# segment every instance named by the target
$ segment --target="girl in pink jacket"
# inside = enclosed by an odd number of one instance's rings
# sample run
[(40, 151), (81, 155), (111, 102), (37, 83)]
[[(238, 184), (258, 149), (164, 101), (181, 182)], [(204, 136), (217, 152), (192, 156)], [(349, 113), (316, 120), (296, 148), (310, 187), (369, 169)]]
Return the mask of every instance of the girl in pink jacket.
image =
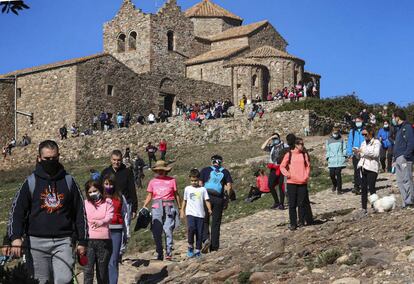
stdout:
[(84, 284), (92, 284), (94, 279), (94, 269), (96, 265), (96, 278), (98, 284), (105, 284), (109, 283), (109, 277), (108, 266), (111, 254), (112, 254), (112, 242), (110, 237), (109, 224), (112, 219), (114, 212), (112, 200), (108, 198), (104, 198), (102, 185), (100, 182), (93, 180), (89, 180), (85, 185), (86, 196), (85, 207), (88, 223), (88, 227), (89, 237), (87, 255), (88, 259), (88, 263), (85, 268), (84, 273)]
[[(299, 226), (303, 226), (306, 218), (307, 221), (313, 218), (305, 215), (311, 215), (311, 212), (307, 185), (310, 175), (310, 161), (309, 156), (304, 147), (303, 139), (299, 138), (296, 138), (294, 149), (285, 154), (280, 166), (281, 173), (287, 178), (287, 188), (289, 208), (290, 230), (296, 230), (298, 225), (296, 208), (298, 208), (299, 220)], [(292, 144), (291, 149), (294, 148)]]

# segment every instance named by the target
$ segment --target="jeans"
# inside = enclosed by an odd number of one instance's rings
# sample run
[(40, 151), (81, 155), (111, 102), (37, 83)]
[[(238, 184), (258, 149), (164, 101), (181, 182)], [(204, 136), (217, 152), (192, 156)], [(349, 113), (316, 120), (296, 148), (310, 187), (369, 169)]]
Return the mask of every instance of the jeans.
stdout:
[(163, 254), (162, 233), (164, 232), (165, 236), (166, 246), (166, 252), (168, 256), (172, 253), (173, 241), (173, 231), (177, 225), (176, 219), (178, 215), (178, 212), (175, 206), (162, 206), (162, 205), (158, 208), (152, 208), (152, 224), (151, 228), (156, 246), (156, 251), (159, 258), (163, 258)]
[(378, 173), (371, 171), (363, 169), (361, 169), (362, 177), (362, 188), (361, 197), (362, 209), (367, 209), (367, 206), (368, 190), (370, 194), (375, 194), (376, 192), (375, 186)]
[(403, 207), (414, 204), (414, 195), (413, 176), (412, 172), (413, 168), (413, 161), (407, 161), (401, 154), (396, 160), (396, 174), (397, 184), (400, 191), (403, 202)]
[(338, 192), (341, 192), (342, 190), (342, 179), (341, 175), (342, 167), (337, 167), (333, 168), (329, 168), (330, 177), (333, 185)]
[(187, 215), (188, 242), (189, 246), (193, 248), (194, 246), (194, 234), (196, 237), (196, 245), (195, 247), (197, 251), (200, 251), (202, 247), (202, 239), (204, 222), (204, 218), (195, 217), (190, 215)]
[(392, 170), (392, 163), (393, 151), (391, 147), (386, 149), (382, 147), (381, 146), (380, 155), (380, 160), (382, 168), (384, 171), (391, 172)]
[(289, 213), (290, 225), (293, 227), (297, 227), (297, 213), (296, 208), (298, 208), (299, 221), (302, 226), (304, 224), (306, 211), (305, 210), (305, 204), (307, 197), (307, 184), (301, 184), (303, 185), (295, 184), (288, 184), (287, 189), (289, 201)]
[(354, 156), (353, 155), (352, 160), (354, 171), (354, 188), (356, 188), (360, 189), (362, 184), (361, 176), (360, 175), (360, 171), (357, 166), (359, 162), (359, 159)]
[(224, 205), (225, 201), (223, 197), (214, 195), (209, 193), (209, 196), (212, 209), (211, 222), (211, 236), (210, 233), (210, 216), (206, 209), (206, 215), (204, 219), (203, 237), (203, 241), (210, 239), (210, 251), (217, 251), (220, 246), (220, 230), (222, 215), (224, 209)]
[(122, 229), (110, 229), (112, 244), (112, 253), (110, 258), (108, 267), (109, 273), (109, 283), (112, 284), (117, 284), (118, 282), (119, 268), (119, 262), (120, 252), (122, 241)]
[(39, 238), (30, 236), (30, 258), (33, 263), (34, 277), (39, 280), (40, 284), (43, 284), (47, 282), (57, 284), (64, 284), (71, 283), (73, 277), (72, 273), (74, 261), (72, 250), (71, 237), (61, 238)]
[(84, 270), (84, 284), (93, 284), (94, 276), (94, 269), (96, 263), (96, 278), (98, 284), (105, 284), (109, 283), (109, 262), (112, 252), (112, 241), (109, 239), (106, 240), (102, 239), (96, 240), (91, 238), (88, 242), (88, 247), (87, 251), (88, 263)]

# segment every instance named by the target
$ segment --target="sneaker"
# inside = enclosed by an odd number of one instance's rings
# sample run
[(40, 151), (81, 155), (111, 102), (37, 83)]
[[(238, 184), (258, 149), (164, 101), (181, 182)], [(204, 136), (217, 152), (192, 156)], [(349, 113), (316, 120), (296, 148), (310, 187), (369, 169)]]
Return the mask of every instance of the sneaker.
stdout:
[(269, 209), (278, 209), (278, 208), (280, 204), (275, 203), (276, 204), (272, 204), (274, 205)]
[(171, 253), (167, 253), (166, 257), (165, 258), (166, 260), (171, 261), (172, 259), (172, 254)]
[(297, 226), (295, 226), (289, 225), (288, 228), (290, 231), (295, 231), (297, 228)]
[(194, 249), (190, 247), (189, 246), (187, 253), (187, 257), (191, 258), (194, 257)]
[(194, 255), (195, 258), (200, 259), (202, 256), (201, 252), (198, 250), (197, 249)]
[(337, 189), (336, 188), (334, 185), (331, 190), (334, 194), (335, 193)]
[(337, 195), (342, 195), (344, 192), (342, 190), (338, 190), (337, 193)]
[(164, 258), (163, 255), (158, 255), (157, 258), (157, 260), (162, 261), (163, 261)]
[(201, 252), (205, 254), (206, 253), (208, 253), (210, 245), (210, 243), (209, 239), (208, 239), (203, 242), (203, 243)]
[(285, 208), (283, 204), (280, 204), (278, 207), (279, 210), (285, 210)]

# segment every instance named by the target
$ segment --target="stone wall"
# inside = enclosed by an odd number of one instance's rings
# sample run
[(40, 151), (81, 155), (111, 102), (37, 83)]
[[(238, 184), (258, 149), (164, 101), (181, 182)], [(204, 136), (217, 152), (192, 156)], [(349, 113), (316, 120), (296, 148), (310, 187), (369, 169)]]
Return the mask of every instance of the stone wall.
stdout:
[[(104, 52), (111, 54), (137, 73), (150, 72), (150, 48), (151, 20), (152, 14), (146, 14), (139, 10), (136, 10), (134, 5), (130, 2), (124, 2), (121, 8), (115, 17), (110, 21), (104, 24), (103, 33)], [(126, 35), (125, 46), (125, 51), (119, 53), (118, 46), (118, 39), (121, 34)], [(129, 47), (130, 35), (134, 32), (136, 33), (135, 48)], [(130, 41), (134, 41), (132, 37)]]
[(237, 20), (228, 19), (220, 18), (197, 18), (195, 17), (190, 19), (194, 25), (194, 34), (199, 37), (203, 37), (206, 38), (222, 32), (228, 29), (235, 27), (240, 26), (241, 22)]
[[(60, 142), (62, 162), (73, 160), (93, 158), (108, 157), (113, 149), (124, 149), (129, 146), (132, 152), (143, 151), (143, 147), (149, 142), (157, 143), (162, 137), (168, 141), (170, 147), (179, 147), (185, 145), (200, 145), (212, 143), (217, 143), (248, 140), (254, 137), (258, 139), (258, 148), (263, 140), (274, 132), (279, 132), (283, 137), (289, 133), (294, 133), (300, 136), (304, 136), (305, 130), (310, 128), (310, 111), (298, 110), (294, 111), (277, 113), (267, 112), (262, 119), (256, 119), (252, 122), (248, 122), (246, 115), (238, 117), (207, 121), (200, 128), (194, 123), (187, 121), (178, 120), (168, 123), (140, 126), (142, 125), (135, 125), (128, 129), (119, 129), (108, 132), (99, 132), (92, 136), (73, 138)], [(36, 155), (36, 149), (37, 145), (32, 144), (23, 148), (17, 148), (10, 160), (0, 165), (0, 170), (6, 170), (12, 167), (32, 166)]]
[(4, 146), (6, 143), (10, 142), (14, 135), (14, 81), (0, 81), (0, 141), (0, 147)]
[(272, 46), (280, 50), (286, 51), (286, 48), (287, 44), (281, 36), (271, 24), (269, 23), (249, 37), (249, 43), (251, 50), (255, 50), (257, 48), (267, 45)]
[(17, 85), (21, 92), (21, 96), (17, 100), (17, 110), (34, 114), (33, 124), (30, 124), (30, 118), (20, 115), (17, 120), (18, 132), (17, 138), (27, 133), (35, 142), (41, 139), (54, 138), (58, 136), (58, 129), (64, 124), (70, 124), (76, 121), (75, 111), (76, 107), (76, 101), (75, 97), (76, 89), (76, 65), (73, 65), (19, 76)]
[[(164, 5), (152, 18), (151, 23), (151, 72), (160, 73), (171, 75), (185, 76), (185, 60), (194, 56), (192, 48), (194, 39), (193, 28), (194, 30), (193, 24), (190, 19), (188, 19), (177, 5), (175, 0), (169, 0)], [(168, 50), (168, 33), (172, 32), (174, 39), (173, 50)]]
[(198, 80), (202, 80), (222, 85), (231, 86), (231, 69), (222, 67), (225, 63), (224, 64), (224, 60), (219, 60), (221, 61), (209, 62), (205, 63), (196, 65), (187, 66), (187, 77)]

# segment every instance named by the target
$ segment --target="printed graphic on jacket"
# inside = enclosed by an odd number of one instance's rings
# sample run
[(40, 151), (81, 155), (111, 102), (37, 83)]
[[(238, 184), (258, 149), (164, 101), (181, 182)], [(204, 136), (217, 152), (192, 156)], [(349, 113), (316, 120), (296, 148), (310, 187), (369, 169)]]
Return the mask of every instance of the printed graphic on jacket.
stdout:
[(64, 194), (58, 194), (56, 189), (55, 187), (51, 188), (50, 186), (46, 188), (45, 188), (43, 192), (40, 196), (41, 197), (42, 203), (41, 207), (42, 209), (46, 209), (48, 214), (52, 214), (53, 213), (62, 207), (63, 205)]

